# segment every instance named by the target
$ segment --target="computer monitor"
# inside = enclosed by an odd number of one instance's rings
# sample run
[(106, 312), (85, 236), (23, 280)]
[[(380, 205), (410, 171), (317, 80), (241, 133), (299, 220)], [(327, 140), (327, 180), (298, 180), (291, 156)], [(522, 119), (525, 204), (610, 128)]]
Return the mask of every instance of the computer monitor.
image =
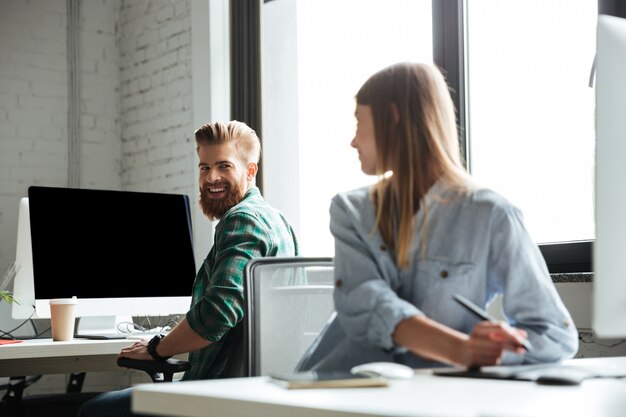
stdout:
[(77, 297), (79, 301), (76, 312), (78, 317), (157, 316), (184, 313), (189, 309), (192, 286), (195, 274), (189, 199), (186, 195), (34, 186), (29, 188), (28, 197), (20, 200), (16, 262), (18, 269), (14, 284), (14, 297), (20, 304), (13, 303), (12, 314), (13, 318), (50, 318), (49, 299)]
[(597, 27), (596, 77), (596, 141), (595, 184), (595, 212), (596, 234), (593, 256), (594, 277), (593, 288), (593, 329), (599, 337), (626, 337), (626, 84), (626, 19), (604, 15), (599, 15)]

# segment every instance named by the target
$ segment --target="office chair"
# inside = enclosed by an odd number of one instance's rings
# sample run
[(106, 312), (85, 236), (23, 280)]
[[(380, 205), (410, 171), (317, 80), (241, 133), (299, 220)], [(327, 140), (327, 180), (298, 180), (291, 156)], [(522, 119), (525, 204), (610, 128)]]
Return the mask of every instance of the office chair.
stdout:
[(99, 394), (99, 392), (82, 392), (82, 388), (86, 373), (71, 373), (66, 392), (61, 394), (38, 394), (21, 398), (25, 389), (40, 379), (42, 375), (23, 377), (11, 377), (8, 383), (0, 385), (0, 392), (6, 391), (0, 400), (0, 416), (15, 417), (63, 417), (76, 415), (81, 404)]
[[(243, 274), (245, 300), (244, 319), (227, 334), (232, 340), (230, 344), (239, 348), (225, 367), (223, 378), (267, 375), (273, 373), (293, 371), (302, 356), (334, 315), (334, 305), (332, 296), (334, 285), (334, 270), (332, 257), (267, 257), (250, 260), (247, 264)], [(174, 373), (187, 370), (191, 363), (170, 358), (167, 362), (122, 359), (118, 359), (118, 365), (147, 372), (154, 382), (171, 381)], [(165, 376), (160, 378), (159, 373)]]
[(169, 358), (167, 361), (163, 362), (133, 359), (121, 357), (117, 359), (117, 366), (144, 371), (148, 374), (153, 382), (172, 382), (175, 373), (184, 372), (190, 368), (190, 362), (173, 358)]
[(333, 258), (295, 257), (269, 257), (251, 260), (246, 266), (244, 286), (246, 297), (246, 313), (244, 317), (244, 376), (258, 376), (282, 372), (291, 372), (305, 352), (334, 313), (334, 304), (332, 296), (334, 284)]

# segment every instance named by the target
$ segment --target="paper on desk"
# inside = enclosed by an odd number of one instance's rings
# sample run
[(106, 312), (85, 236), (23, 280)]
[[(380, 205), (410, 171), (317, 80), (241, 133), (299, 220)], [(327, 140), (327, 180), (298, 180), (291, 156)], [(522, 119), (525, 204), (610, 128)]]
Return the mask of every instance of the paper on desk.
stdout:
[(10, 339), (0, 339), (0, 345), (12, 344), (22, 342), (22, 340)]

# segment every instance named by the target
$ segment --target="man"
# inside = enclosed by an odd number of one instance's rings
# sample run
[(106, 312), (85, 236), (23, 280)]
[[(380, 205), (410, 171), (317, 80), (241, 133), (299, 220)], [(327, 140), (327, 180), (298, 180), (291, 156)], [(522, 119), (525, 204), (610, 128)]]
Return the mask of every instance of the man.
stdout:
[[(255, 183), (261, 149), (259, 140), (255, 132), (242, 122), (232, 121), (228, 123), (216, 122), (204, 125), (195, 132), (196, 148), (199, 158), (200, 207), (210, 220), (220, 220), (216, 227), (213, 246), (198, 272), (193, 286), (191, 306), (184, 319), (163, 338), (155, 337), (150, 342), (140, 341), (122, 350), (119, 356), (147, 360), (165, 360), (173, 355), (189, 352), (190, 369), (183, 376), (184, 380), (210, 379), (220, 377), (238, 349), (229, 332), (243, 319), (243, 270), (250, 259), (268, 256), (298, 256), (298, 242), (292, 227), (283, 215), (264, 201)], [(102, 394), (85, 403), (78, 414), (83, 417), (104, 415), (109, 416), (130, 416), (130, 389)]]

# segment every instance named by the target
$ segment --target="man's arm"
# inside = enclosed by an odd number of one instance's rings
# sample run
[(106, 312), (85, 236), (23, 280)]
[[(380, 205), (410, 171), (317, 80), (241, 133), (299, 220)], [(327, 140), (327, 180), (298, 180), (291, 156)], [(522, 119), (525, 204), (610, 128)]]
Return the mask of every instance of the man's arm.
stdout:
[[(167, 336), (163, 338), (155, 349), (158, 355), (165, 357), (197, 350), (205, 347), (212, 343), (202, 337), (192, 330), (184, 317), (181, 322), (171, 330)], [(151, 355), (147, 352), (147, 341), (141, 340), (126, 348), (122, 349), (119, 355), (121, 357), (144, 360), (154, 360)]]

